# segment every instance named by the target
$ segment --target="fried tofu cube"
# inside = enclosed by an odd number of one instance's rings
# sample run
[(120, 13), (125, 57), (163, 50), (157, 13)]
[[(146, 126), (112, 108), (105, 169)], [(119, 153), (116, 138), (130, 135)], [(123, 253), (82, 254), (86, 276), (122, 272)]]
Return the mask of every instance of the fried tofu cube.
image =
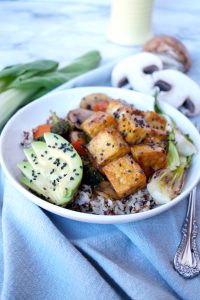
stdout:
[(124, 105), (121, 101), (117, 100), (112, 100), (108, 105), (107, 110), (106, 108), (106, 112), (113, 116), (114, 116), (114, 113), (119, 109), (124, 107)]
[(116, 192), (120, 199), (134, 193), (139, 189), (145, 188), (146, 184), (146, 177), (144, 171), (143, 171), (138, 163), (136, 163), (131, 155), (126, 155), (113, 161), (103, 167), (103, 171), (106, 176), (111, 183)]
[(166, 119), (155, 112), (153, 111), (146, 111), (148, 112), (144, 112), (144, 117), (147, 124), (152, 128), (164, 130), (166, 126), (167, 122)]
[(141, 144), (139, 145), (134, 145), (131, 149), (132, 154), (135, 161), (141, 166), (144, 171), (146, 176), (148, 177), (154, 173), (155, 171), (165, 167), (167, 162), (167, 159), (166, 152), (162, 147), (154, 145)]
[(106, 112), (110, 114), (114, 117), (118, 118), (118, 113), (120, 109), (123, 109), (132, 114), (141, 115), (143, 112), (137, 109), (132, 105), (125, 102), (121, 100), (113, 100), (109, 102)]
[(118, 110), (118, 117), (116, 118), (118, 123), (118, 129), (121, 133), (124, 138), (128, 143), (132, 145), (141, 143), (148, 133), (150, 128), (150, 126), (146, 123), (143, 115), (138, 115), (132, 114), (125, 109), (123, 108), (122, 108)]
[(117, 127), (117, 123), (115, 119), (109, 114), (105, 112), (100, 112), (100, 111), (93, 114), (81, 124), (81, 129), (88, 135), (92, 138), (96, 136), (98, 133), (99, 132), (104, 129), (107, 128), (112, 127), (110, 128), (115, 128)]
[(160, 146), (165, 149), (167, 149), (166, 148), (168, 144), (168, 133), (166, 131), (157, 129), (150, 129), (145, 138), (143, 141), (144, 144), (156, 144)]
[(101, 131), (91, 140), (87, 146), (87, 148), (89, 152), (90, 157), (95, 164), (98, 168), (105, 165), (111, 161), (126, 154), (130, 152), (130, 148), (128, 144), (124, 141), (120, 133), (116, 129), (112, 129), (108, 128), (110, 129), (105, 129)]

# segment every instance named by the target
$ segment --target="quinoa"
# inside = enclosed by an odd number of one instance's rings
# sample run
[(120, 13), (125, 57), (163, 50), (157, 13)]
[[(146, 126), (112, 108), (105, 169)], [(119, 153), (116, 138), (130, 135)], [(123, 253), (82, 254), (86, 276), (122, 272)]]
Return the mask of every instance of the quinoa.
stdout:
[(89, 185), (82, 185), (75, 198), (73, 202), (69, 208), (76, 211), (93, 214), (100, 215), (117, 215), (132, 214), (145, 211), (152, 209), (155, 205), (155, 203), (149, 192), (145, 189), (140, 190), (133, 194), (121, 199), (115, 200), (110, 199), (102, 196), (103, 195), (94, 195), (92, 189)]

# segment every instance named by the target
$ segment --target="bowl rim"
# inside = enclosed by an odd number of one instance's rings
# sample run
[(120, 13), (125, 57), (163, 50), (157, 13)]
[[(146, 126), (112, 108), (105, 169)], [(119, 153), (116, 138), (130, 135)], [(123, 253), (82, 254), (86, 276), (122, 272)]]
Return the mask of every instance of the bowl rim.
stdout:
[[(60, 207), (48, 202), (33, 194), (18, 182), (14, 177), (8, 170), (6, 165), (6, 161), (3, 157), (4, 144), (9, 128), (15, 123), (15, 119), (33, 106), (40, 104), (45, 99), (52, 95), (54, 96), (66, 93), (74, 92), (78, 91), (91, 90), (91, 92), (97, 92), (101, 93), (108, 91), (108, 93), (114, 91), (120, 91), (123, 89), (110, 87), (99, 86), (97, 87), (84, 87), (55, 91), (49, 93), (42, 97), (37, 99), (31, 103), (18, 110), (7, 123), (2, 131), (0, 139), (0, 162), (3, 170), (5, 174), (10, 181), (17, 190), (23, 195), (31, 201), (40, 207), (46, 210), (66, 218), (78, 221), (90, 223), (107, 224), (113, 224), (122, 223), (133, 222), (149, 218), (168, 210), (177, 204), (186, 197), (189, 193), (197, 184), (200, 179), (200, 172), (196, 175), (191, 185), (179, 195), (170, 202), (156, 207), (147, 211), (145, 211), (133, 214), (117, 215), (98, 215), (86, 213), (75, 211), (65, 208)], [(166, 103), (161, 103), (161, 108), (167, 108), (179, 115), (183, 116), (189, 122), (193, 125), (193, 129), (198, 133), (197, 129), (195, 127), (190, 120), (183, 115), (183, 114), (173, 107)], [(125, 90), (125, 93), (131, 93), (137, 95), (142, 95), (152, 101), (153, 97), (135, 91), (129, 90)], [(200, 143), (200, 134), (199, 136), (199, 145)], [(103, 89), (105, 91), (100, 91)]]

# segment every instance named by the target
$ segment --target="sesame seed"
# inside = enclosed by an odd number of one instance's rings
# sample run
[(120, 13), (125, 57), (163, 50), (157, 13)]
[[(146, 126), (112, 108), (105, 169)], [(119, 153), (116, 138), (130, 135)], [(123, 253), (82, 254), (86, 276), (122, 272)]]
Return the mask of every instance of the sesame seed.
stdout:
[(53, 174), (55, 170), (53, 168), (50, 173), (51, 174)]

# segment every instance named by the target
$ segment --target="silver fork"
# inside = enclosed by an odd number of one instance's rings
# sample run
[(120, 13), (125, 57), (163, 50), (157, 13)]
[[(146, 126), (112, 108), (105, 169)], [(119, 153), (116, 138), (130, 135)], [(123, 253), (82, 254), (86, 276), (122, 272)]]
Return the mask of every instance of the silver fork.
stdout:
[[(198, 252), (196, 240), (198, 232), (198, 228), (196, 218), (196, 186), (190, 193), (188, 207), (185, 221), (184, 222), (182, 230), (182, 239), (175, 255), (174, 260), (174, 266), (177, 272), (181, 275), (186, 278), (192, 278), (196, 276), (200, 273), (200, 257)], [(199, 130), (198, 125), (197, 128)]]

